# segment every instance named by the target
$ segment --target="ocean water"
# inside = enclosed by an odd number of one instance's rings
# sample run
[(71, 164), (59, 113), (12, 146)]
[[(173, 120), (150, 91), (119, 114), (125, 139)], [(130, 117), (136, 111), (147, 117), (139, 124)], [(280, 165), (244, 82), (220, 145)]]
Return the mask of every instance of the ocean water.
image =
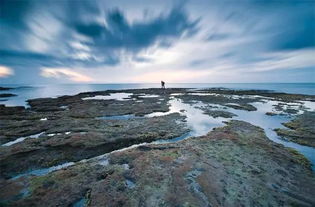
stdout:
[[(27, 106), (26, 100), (35, 98), (54, 97), (65, 95), (74, 95), (78, 93), (83, 92), (106, 90), (111, 89), (111, 90), (128, 89), (151, 88), (159, 88), (161, 84), (157, 83), (150, 84), (66, 84), (44, 85), (28, 85), (14, 84), (8, 85), (0, 84), (1, 87), (13, 87), (17, 89), (6, 91), (0, 91), (0, 93), (13, 93), (18, 96), (6, 98), (0, 98), (0, 104), (4, 104), (8, 106)], [(278, 92), (294, 93), (303, 94), (315, 95), (315, 83), (166, 83), (166, 87), (191, 88), (202, 88), (221, 87), (233, 89), (249, 89), (270, 90)]]

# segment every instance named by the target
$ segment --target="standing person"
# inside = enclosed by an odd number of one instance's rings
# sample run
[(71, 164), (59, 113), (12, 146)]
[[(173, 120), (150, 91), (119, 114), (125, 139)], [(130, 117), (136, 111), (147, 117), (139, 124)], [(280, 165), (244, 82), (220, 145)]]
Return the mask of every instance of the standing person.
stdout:
[(163, 81), (161, 81), (161, 85), (162, 89), (165, 89), (165, 82)]

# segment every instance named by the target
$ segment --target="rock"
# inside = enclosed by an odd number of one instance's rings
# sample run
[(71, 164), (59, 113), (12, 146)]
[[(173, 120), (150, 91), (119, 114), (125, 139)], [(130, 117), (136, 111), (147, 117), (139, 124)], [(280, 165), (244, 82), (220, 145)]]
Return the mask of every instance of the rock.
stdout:
[(176, 97), (181, 99), (186, 103), (193, 104), (197, 101), (201, 101), (205, 104), (214, 104), (231, 107), (232, 108), (242, 110), (253, 111), (258, 110), (253, 106), (248, 103), (256, 102), (260, 100), (259, 98), (251, 98), (245, 97), (240, 99), (238, 98), (234, 98), (233, 96), (222, 94), (217, 94), (209, 93), (211, 94), (203, 93), (206, 95), (203, 95), (197, 91), (189, 93), (185, 93), (184, 95), (177, 95)]
[(227, 111), (217, 110), (213, 110), (206, 108), (202, 107), (201, 109), (205, 112), (203, 113), (213, 117), (214, 118), (220, 117), (227, 118), (231, 118), (238, 115), (235, 114)]
[[(252, 103), (269, 99), (282, 100), (310, 100), (313, 96), (282, 94), (263, 91), (238, 91), (218, 89), (195, 91), (184, 89), (134, 89), (130, 90), (86, 92), (75, 95), (28, 100), (30, 108), (0, 106), (0, 144), (14, 141), (20, 137), (25, 140), (9, 146), (0, 146), (0, 205), (17, 206), (181, 206), (314, 206), (314, 175), (310, 168), (310, 162), (302, 155), (296, 151), (270, 141), (262, 129), (242, 121), (227, 121), (225, 127), (217, 128), (203, 136), (190, 138), (172, 143), (167, 143), (182, 135), (189, 134), (185, 120), (185, 111), (157, 117), (144, 116), (154, 112), (169, 112), (169, 99), (174, 96), (186, 103), (200, 102), (210, 107), (200, 108), (213, 117), (233, 117), (234, 114), (226, 112), (224, 106), (237, 107), (241, 110), (255, 110)], [(312, 132), (313, 115), (306, 114), (286, 125), (296, 134), (299, 130)], [(121, 100), (104, 100), (84, 99), (88, 97), (103, 96), (118, 93), (132, 93), (129, 98)], [(282, 107), (281, 112), (288, 107)], [(156, 142), (156, 140), (168, 140)]]
[(249, 104), (238, 104), (240, 105), (232, 104), (226, 104), (224, 105), (238, 110), (254, 111), (258, 110), (257, 109), (257, 108)]
[(277, 113), (273, 112), (266, 112), (265, 114), (269, 116), (274, 116), (279, 115)]
[(289, 129), (275, 129), (275, 130), (279, 136), (284, 137), (289, 140), (304, 145), (315, 147), (315, 112), (310, 112), (306, 111), (301, 115), (298, 116), (293, 120), (289, 122), (282, 124), (288, 128)]
[(8, 93), (2, 93), (1, 95), (0, 93), (0, 98), (4, 98), (9, 97), (18, 96), (16, 94)]
[[(222, 128), (218, 128), (204, 136), (185, 140), (177, 143), (158, 145), (148, 145), (122, 151), (110, 153), (106, 157), (110, 162), (106, 165), (101, 164), (100, 158), (93, 158), (84, 162), (78, 163), (63, 170), (52, 172), (46, 175), (25, 177), (14, 180), (2, 180), (0, 184), (0, 199), (13, 206), (71, 206), (78, 202), (87, 203), (91, 206), (221, 206), (280, 206), (314, 206), (315, 200), (313, 195), (315, 183), (314, 175), (308, 166), (301, 164), (299, 155), (288, 150), (281, 145), (275, 144), (266, 137), (262, 129), (242, 121), (232, 121)], [(25, 196), (17, 196), (23, 191), (30, 192)], [(7, 191), (14, 187), (15, 191)]]
[(10, 90), (14, 88), (6, 87), (0, 87), (0, 91), (6, 90)]
[[(20, 143), (9, 147), (0, 148), (0, 164), (1, 170), (0, 175), (3, 177), (12, 177), (30, 170), (45, 168), (71, 161), (76, 161), (92, 157), (136, 144), (158, 140), (175, 138), (180, 136), (187, 132), (184, 123), (180, 124), (179, 121), (185, 118), (176, 113), (165, 116), (139, 119), (119, 120), (97, 120), (93, 119), (85, 120), (74, 120), (60, 119), (57, 121), (51, 121), (47, 120), (46, 122), (50, 122), (50, 125), (54, 126), (53, 131), (46, 128), (41, 129), (47, 132), (43, 134), (37, 139), (27, 139)], [(69, 122), (74, 122), (72, 127), (68, 124), (69, 128), (65, 129), (62, 126)], [(39, 130), (40, 125), (45, 126), (45, 123), (39, 121), (37, 125)], [(68, 134), (64, 133), (71, 128), (72, 133)], [(87, 134), (80, 134), (79, 131), (87, 131)], [(122, 127), (115, 127), (119, 125)]]

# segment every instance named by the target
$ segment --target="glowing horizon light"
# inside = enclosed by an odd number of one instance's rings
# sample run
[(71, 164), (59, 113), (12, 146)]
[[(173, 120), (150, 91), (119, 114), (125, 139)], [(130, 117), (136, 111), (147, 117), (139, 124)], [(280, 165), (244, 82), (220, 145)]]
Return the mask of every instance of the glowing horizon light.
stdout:
[(9, 76), (14, 75), (14, 71), (10, 68), (6, 66), (1, 66), (0, 64), (0, 78), (4, 78)]
[(57, 79), (64, 78), (68, 79), (72, 81), (79, 82), (89, 82), (94, 80), (90, 77), (86, 75), (76, 72), (69, 68), (41, 68), (41, 76), (48, 78), (55, 78)]

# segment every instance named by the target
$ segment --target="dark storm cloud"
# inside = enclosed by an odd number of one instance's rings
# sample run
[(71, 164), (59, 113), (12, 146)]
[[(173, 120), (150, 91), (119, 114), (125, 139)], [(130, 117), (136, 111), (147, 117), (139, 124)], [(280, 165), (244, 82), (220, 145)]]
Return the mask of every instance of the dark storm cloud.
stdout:
[(24, 23), (23, 24), (23, 19), (25, 14), (31, 7), (32, 6), (31, 1), (27, 0), (22, 0), (24, 1), (18, 0), (1, 0), (0, 3), (0, 20), (1, 24), (8, 24), (11, 26), (16, 26), (21, 27)]
[(90, 66), (102, 64), (107, 65), (115, 65), (120, 61), (115, 57), (111, 56), (107, 56), (106, 60), (96, 62), (92, 60), (83, 60), (70, 58), (65, 56), (63, 57), (54, 55), (50, 55), (41, 53), (37, 53), (28, 51), (26, 52), (21, 51), (5, 50), (1, 50), (0, 48), (0, 63), (5, 65), (12, 66), (24, 66), (29, 67), (52, 66), (69, 66), (67, 67), (75, 66), (90, 65)]
[(95, 24), (97, 23), (84, 24), (80, 23), (75, 25), (74, 24), (76, 31), (93, 39), (94, 44), (90, 44), (90, 46), (100, 47), (100, 49), (126, 49), (130, 51), (137, 51), (148, 47), (158, 42), (162, 42), (170, 39), (171, 38), (179, 38), (184, 32), (188, 32), (190, 34), (196, 31), (198, 21), (190, 21), (187, 15), (182, 8), (174, 8), (166, 15), (160, 16), (152, 20), (145, 22), (139, 22), (129, 23), (123, 13), (119, 10), (113, 10), (108, 12), (105, 18), (107, 25)]
[(304, 5), (298, 5), (294, 8), (291, 9), (295, 11), (294, 15), (288, 15), (286, 21), (287, 24), (283, 24), (283, 30), (275, 37), (274, 46), (275, 49), (284, 50), (289, 50), (302, 49), (306, 48), (315, 47), (315, 5), (308, 4), (304, 3)]
[[(246, 36), (256, 40), (256, 42), (264, 43), (265, 46), (271, 51), (278, 51), (302, 49), (315, 47), (315, 1), (311, 0), (289, 0), (245, 0), (240, 4), (233, 4), (229, 7), (227, 3), (229, 1), (217, 2), (219, 6), (221, 4), (225, 7), (219, 8), (218, 6), (217, 10), (225, 9), (220, 12), (219, 23), (216, 23), (211, 29), (208, 38), (205, 40), (214, 41), (219, 41), (231, 38)], [(232, 25), (239, 30), (238, 32), (224, 33), (221, 30), (227, 25)]]
[[(315, 2), (306, 0), (304, 1), (295, 0), (287, 1), (279, 1), (270, 0), (266, 1), (255, 1), (258, 9), (264, 7), (263, 13), (267, 9), (276, 14), (274, 20), (269, 23), (271, 26), (266, 28), (263, 32), (273, 34), (271, 38), (270, 49), (276, 51), (296, 50), (300, 49), (313, 48), (315, 47)], [(265, 18), (268, 18), (267, 14)]]
[[(4, 28), (0, 33), (1, 40), (0, 51), (1, 63), (10, 63), (18, 60), (22, 65), (24, 60), (30, 63), (32, 59), (35, 65), (39, 65), (45, 62), (45, 65), (67, 65), (71, 64), (92, 65), (113, 65), (119, 63), (121, 58), (121, 51), (127, 52), (137, 61), (136, 54), (142, 50), (146, 49), (154, 45), (169, 46), (177, 39), (184, 35), (188, 36), (197, 31), (198, 20), (192, 21), (182, 7), (176, 6), (172, 10), (163, 13), (149, 20), (145, 19), (131, 22), (127, 19), (123, 11), (116, 9), (105, 9), (103, 4), (101, 4), (97, 1), (29, 1), (31, 0), (15, 1), (1, 0), (1, 13), (0, 27)], [(49, 29), (51, 21), (58, 23), (58, 34), (52, 37)], [(35, 38), (39, 43), (38, 50), (34, 52), (27, 45), (32, 44), (27, 37)], [(71, 44), (71, 42), (79, 43), (88, 49), (74, 48)], [(77, 39), (74, 34), (78, 34), (86, 38)], [(50, 22), (46, 23), (41, 23), (42, 19), (46, 20), (49, 17)], [(47, 51), (41, 51), (40, 45)], [(37, 50), (36, 40), (33, 45)], [(42, 12), (36, 15), (36, 11)], [(34, 28), (42, 32), (34, 31)]]

